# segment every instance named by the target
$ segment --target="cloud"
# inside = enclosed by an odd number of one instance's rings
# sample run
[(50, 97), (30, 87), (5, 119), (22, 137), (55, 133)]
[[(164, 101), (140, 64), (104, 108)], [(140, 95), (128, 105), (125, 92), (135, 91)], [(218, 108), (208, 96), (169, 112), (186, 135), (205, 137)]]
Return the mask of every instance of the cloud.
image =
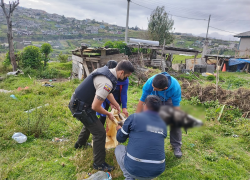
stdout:
[[(147, 28), (148, 20), (152, 11), (151, 9), (154, 9), (158, 6), (165, 6), (166, 11), (173, 15), (177, 15), (172, 17), (175, 22), (174, 27), (176, 32), (190, 33), (198, 35), (199, 34), (206, 33), (207, 27), (207, 21), (201, 21), (190, 19), (181, 18), (176, 16), (181, 16), (198, 19), (207, 19), (211, 13), (211, 20), (210, 25), (219, 29), (225, 30), (230, 32), (223, 32), (216, 29), (210, 28), (208, 33), (218, 33), (227, 36), (229, 35), (233, 37), (232, 32), (239, 33), (249, 31), (250, 18), (249, 14), (250, 4), (249, 0), (209, 0), (205, 1), (195, 0), (176, 0), (168, 3), (166, 0), (133, 0), (134, 3), (130, 3), (129, 27), (136, 26), (145, 29)], [(27, 0), (25, 1), (21, 1), (20, 5), (29, 8), (41, 9), (46, 11), (49, 13), (55, 13), (69, 17), (73, 17), (80, 20), (88, 18), (100, 21), (104, 20), (105, 22), (112, 23), (122, 26), (126, 26), (127, 0), (94, 0), (90, 1), (76, 0)]]

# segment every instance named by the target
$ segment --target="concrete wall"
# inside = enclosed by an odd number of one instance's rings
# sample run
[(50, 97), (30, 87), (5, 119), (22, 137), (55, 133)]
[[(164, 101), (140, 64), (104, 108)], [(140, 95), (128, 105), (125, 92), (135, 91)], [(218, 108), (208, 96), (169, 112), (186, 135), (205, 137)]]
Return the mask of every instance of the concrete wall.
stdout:
[(239, 49), (241, 52), (240, 51), (240, 56), (244, 56), (245, 54), (245, 50), (248, 49), (249, 49), (250, 52), (250, 37), (246, 38), (248, 37), (242, 37), (240, 43)]
[(201, 59), (194, 59), (196, 60), (192, 59), (188, 59), (187, 61), (186, 59), (186, 69), (191, 70), (195, 71), (194, 70), (194, 66), (197, 65), (206, 65), (206, 64), (205, 60)]

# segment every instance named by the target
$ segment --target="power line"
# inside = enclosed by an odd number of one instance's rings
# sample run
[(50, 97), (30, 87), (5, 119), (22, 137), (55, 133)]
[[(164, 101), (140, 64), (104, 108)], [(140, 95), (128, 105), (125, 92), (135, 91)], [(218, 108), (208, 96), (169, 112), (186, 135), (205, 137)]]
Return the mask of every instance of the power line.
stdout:
[[(169, 13), (169, 15), (170, 15), (181, 18), (190, 19), (195, 20), (199, 20), (208, 21), (206, 19), (202, 19), (194, 18), (187, 17), (175, 15)], [(139, 4), (132, 1), (130, 2), (132, 3), (142, 7), (146, 8), (150, 10), (155, 10), (150, 8), (149, 8), (145, 6)]]
[(215, 29), (226, 32), (234, 34), (238, 34), (237, 33), (224, 30), (214, 27), (210, 26), (208, 27)]

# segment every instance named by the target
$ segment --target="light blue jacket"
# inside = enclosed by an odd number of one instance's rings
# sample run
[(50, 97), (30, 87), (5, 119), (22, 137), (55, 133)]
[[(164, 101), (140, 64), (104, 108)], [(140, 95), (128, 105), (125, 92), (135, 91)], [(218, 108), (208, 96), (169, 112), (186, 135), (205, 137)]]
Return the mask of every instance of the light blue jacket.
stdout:
[(140, 100), (144, 102), (147, 96), (150, 95), (156, 95), (161, 98), (162, 102), (169, 100), (171, 98), (174, 108), (180, 106), (181, 98), (181, 89), (180, 85), (176, 79), (165, 72), (164, 72), (160, 74), (164, 74), (168, 79), (168, 87), (166, 90), (162, 91), (154, 91), (152, 86), (153, 80), (156, 75), (155, 75), (148, 79), (146, 83), (144, 85), (142, 91), (143, 89), (143, 93)]

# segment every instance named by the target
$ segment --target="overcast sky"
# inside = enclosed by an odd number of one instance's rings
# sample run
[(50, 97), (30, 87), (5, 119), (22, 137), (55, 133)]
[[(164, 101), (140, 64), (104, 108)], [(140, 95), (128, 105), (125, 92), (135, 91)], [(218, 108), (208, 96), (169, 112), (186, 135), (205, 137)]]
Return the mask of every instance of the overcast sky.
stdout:
[[(203, 20), (197, 20), (181, 18), (175, 16), (180, 16), (197, 19), (204, 19), (208, 20), (209, 14), (211, 14), (211, 19), (210, 26), (223, 30), (235, 33), (239, 33), (247, 31), (250, 31), (250, 0), (176, 0), (172, 1), (168, 0), (132, 0), (130, 7), (130, 14), (129, 27), (136, 26), (145, 29), (147, 28), (148, 20), (153, 9), (159, 6), (164, 6), (167, 12), (173, 15), (174, 23), (174, 32), (191, 33), (196, 35), (205, 34), (207, 29), (207, 21)], [(69, 17), (73, 17), (80, 20), (88, 18), (97, 20), (98, 21), (103, 21), (121, 26), (125, 26), (126, 22), (127, 4), (127, 0), (60, 0), (20, 0), (20, 6), (28, 8), (41, 9), (49, 13), (55, 13)], [(212, 36), (216, 36), (220, 37), (227, 36), (228, 39), (233, 38), (233, 34), (210, 28), (208, 33)]]

